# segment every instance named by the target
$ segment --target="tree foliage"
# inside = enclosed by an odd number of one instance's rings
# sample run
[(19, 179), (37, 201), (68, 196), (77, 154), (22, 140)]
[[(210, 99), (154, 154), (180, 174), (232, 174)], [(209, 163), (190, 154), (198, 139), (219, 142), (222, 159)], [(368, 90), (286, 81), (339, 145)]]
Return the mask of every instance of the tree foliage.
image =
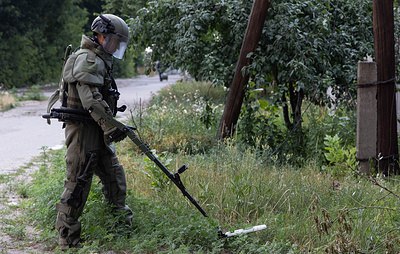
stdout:
[(107, 12), (112, 13), (119, 16), (124, 19), (128, 19), (135, 16), (137, 11), (142, 8), (146, 6), (147, 2), (149, 2), (149, 0), (138, 0), (134, 1), (128, 0), (105, 0), (105, 3), (103, 7)]
[(259, 50), (254, 54), (253, 63), (251, 67), (252, 75), (260, 84), (267, 84), (274, 80), (278, 92), (277, 101), (281, 99), (281, 94), (290, 91), (290, 85), (294, 86), (294, 91), (303, 90), (307, 99), (317, 104), (327, 103), (326, 91), (329, 86), (333, 87), (334, 95), (339, 99), (347, 99), (354, 94), (354, 89), (351, 85), (355, 82), (357, 62), (368, 54), (372, 56), (373, 50), (372, 17), (372, 6), (368, 1), (362, 0), (349, 1), (339, 0), (316, 0), (304, 1), (293, 0), (280, 2), (274, 1), (265, 27), (264, 34)]
[(2, 0), (0, 3), (0, 37), (2, 42), (0, 45), (0, 50), (2, 57), (0, 59), (0, 82), (7, 87), (16, 87), (26, 85), (31, 85), (40, 82), (54, 81), (58, 77), (62, 64), (61, 60), (65, 46), (70, 43), (78, 44), (79, 43), (83, 25), (86, 21), (86, 12), (78, 7), (75, 0), (52, 1), (50, 0), (38, 0), (33, 2), (25, 0), (18, 1)]
[[(304, 143), (302, 125), (303, 102), (307, 100), (317, 105), (333, 104), (350, 106), (354, 105), (356, 88), (355, 86), (357, 62), (373, 52), (372, 4), (365, 0), (348, 1), (344, 0), (278, 0), (272, 1), (259, 46), (255, 52), (249, 54), (252, 64), (243, 70), (250, 75), (249, 91), (262, 88), (265, 92), (256, 96), (247, 94), (241, 121), (252, 121), (242, 125), (239, 130), (252, 134), (253, 139), (266, 134), (272, 134), (264, 139), (269, 143), (276, 144), (272, 139), (283, 136), (277, 134), (279, 127), (270, 132), (266, 131), (277, 112), (267, 112), (263, 109), (279, 107), (283, 115), (285, 128), (295, 137), (289, 138), (296, 148), (302, 149)], [(137, 49), (152, 47), (154, 60), (159, 60), (187, 71), (198, 80), (206, 80), (229, 86), (231, 81), (253, 1), (236, 0), (218, 1), (193, 1), (161, 0), (148, 2), (146, 8), (140, 9), (132, 23), (135, 45)], [(332, 89), (332, 97), (327, 96), (327, 88)]]
[(84, 32), (86, 33), (90, 33), (90, 29), (92, 21), (101, 13), (103, 12), (103, 7), (105, 4), (105, 0), (82, 0), (77, 3), (79, 3), (79, 7), (87, 12), (87, 21), (85, 25), (84, 26)]
[[(357, 62), (367, 55), (373, 55), (372, 10), (372, 6), (369, 2), (361, 0), (351, 1), (323, 1), (319, 0), (303, 1), (293, 0), (289, 1), (276, 1), (272, 4), (259, 48), (251, 55), (252, 63), (247, 70), (253, 79), (251, 83), (254, 88), (263, 88), (269, 101), (281, 107), (285, 125), (288, 131), (284, 139), (275, 133), (262, 132), (266, 125), (260, 127), (260, 123), (271, 117), (266, 114), (248, 111), (248, 103), (260, 105), (263, 99), (259, 97), (255, 101), (247, 101), (243, 116), (249, 118), (248, 114), (252, 114), (254, 119), (253, 125), (246, 124), (256, 135), (247, 139), (254, 143), (254, 137), (262, 137), (273, 144), (282, 143), (275, 139), (285, 140), (284, 145), (280, 146), (280, 150), (285, 151), (284, 158), (292, 154), (306, 158), (306, 144), (316, 142), (305, 134), (310, 131), (303, 127), (303, 113), (311, 107), (303, 108), (303, 104), (305, 100), (317, 105), (333, 104), (336, 108), (340, 105), (351, 108), (354, 104), (356, 96), (356, 86)], [(327, 89), (331, 89), (332, 97), (327, 96)]]
[[(355, 90), (349, 85), (354, 83), (356, 63), (368, 54), (372, 54), (372, 6), (368, 1), (362, 0), (351, 1), (339, 0), (310, 0), (304, 1), (292, 0), (290, 1), (273, 1), (263, 32), (262, 40), (257, 51), (250, 55), (254, 62), (247, 70), (258, 86), (271, 87), (275, 101), (285, 107), (290, 106), (293, 112), (287, 115), (298, 122), (302, 116), (295, 116), (300, 109), (302, 100), (306, 98), (317, 104), (327, 104), (326, 89), (331, 86), (337, 99), (352, 99)], [(162, 1), (150, 1), (146, 8), (142, 9), (133, 23), (135, 37), (138, 47), (152, 46), (156, 57), (189, 71), (196, 79), (204, 79), (229, 84), (239, 51), (251, 6), (251, 1), (178, 1), (164, 0)], [(296, 123), (290, 124), (288, 119), (288, 128)]]
[[(234, 71), (253, 1), (241, 0), (217, 0), (199, 1), (165, 0), (153, 1), (105, 0), (101, 1), (85, 0), (64, 0), (60, 1), (36, 0), (34, 4), (26, 0), (17, 1), (0, 0), (0, 35), (2, 42), (0, 49), (2, 56), (0, 60), (0, 82), (9, 87), (48, 81), (57, 79), (60, 71), (62, 51), (67, 44), (79, 45), (80, 38), (84, 27), (87, 32), (91, 20), (87, 19), (87, 15), (97, 15), (96, 12), (107, 12), (116, 14), (129, 21), (132, 29), (131, 46), (123, 62), (115, 64), (116, 74), (125, 75), (134, 69), (134, 62), (147, 47), (153, 48), (153, 60), (159, 60), (165, 65), (188, 71), (196, 80), (204, 80), (229, 87)], [(259, 46), (255, 52), (249, 54), (252, 64), (243, 70), (251, 76), (248, 91), (263, 88), (264, 94), (247, 94), (241, 121), (249, 121), (242, 130), (258, 136), (277, 114), (277, 108), (283, 112), (284, 122), (288, 130), (300, 130), (297, 136), (302, 137), (301, 126), (304, 99), (321, 106), (332, 102), (326, 95), (327, 88), (331, 88), (336, 104), (352, 105), (355, 95), (356, 63), (368, 54), (373, 56), (372, 7), (371, 2), (364, 0), (347, 1), (343, 0), (278, 0), (272, 1)], [(260, 113), (257, 109), (274, 109), (274, 113)], [(276, 136), (280, 129), (276, 128), (271, 135)]]
[[(118, 15), (128, 6), (134, 6), (127, 1), (97, 0), (62, 0), (58, 1), (46, 0), (37, 0), (33, 1), (23, 0), (16, 1), (6, 0), (0, 0), (0, 36), (1, 40), (0, 49), (0, 83), (7, 88), (26, 86), (50, 82), (56, 82), (60, 75), (64, 50), (67, 45), (72, 44), (73, 48), (79, 48), (82, 34), (91, 35), (90, 26), (94, 18), (101, 13), (106, 12), (114, 13)], [(135, 54), (132, 50), (125, 55), (126, 59), (115, 63), (115, 76), (131, 76), (134, 71), (133, 61)], [(128, 16), (121, 15), (126, 20)]]
[(165, 0), (161, 1), (150, 1), (145, 8), (138, 11), (137, 16), (132, 22), (133, 38), (136, 48), (141, 49), (152, 47), (154, 60), (161, 60), (164, 64), (187, 70), (196, 80), (208, 80), (227, 85), (233, 73), (233, 68), (236, 62), (243, 35), (251, 5), (248, 1), (231, 0), (223, 1), (182, 1)]
[[(333, 85), (335, 94), (339, 98), (347, 98), (352, 91), (347, 86), (354, 81), (356, 62), (368, 54), (372, 54), (372, 6), (368, 1), (362, 0), (351, 1), (339, 0), (310, 0), (304, 1), (293, 0), (289, 1), (273, 1), (264, 29), (259, 49), (251, 55), (253, 63), (248, 70), (259, 85), (271, 85), (273, 80), (277, 85), (277, 91), (281, 94), (288, 90), (289, 83), (298, 91), (303, 89), (307, 98), (319, 104), (326, 103), (326, 88)], [(198, 79), (216, 81), (220, 83), (229, 84), (238, 55), (251, 7), (251, 1), (230, 0), (226, 1), (189, 1), (161, 0), (163, 1), (148, 1), (146, 8), (141, 9), (132, 23), (136, 47), (142, 49), (149, 46), (153, 48), (155, 57), (188, 71)], [(282, 100), (279, 94), (278, 100)]]
[[(251, 55), (252, 63), (247, 70), (250, 74), (256, 87), (266, 89), (269, 100), (281, 107), (285, 124), (294, 144), (293, 148), (299, 150), (295, 153), (304, 153), (304, 131), (302, 127), (304, 107), (302, 103), (306, 100), (318, 105), (334, 104), (335, 106), (342, 105), (350, 108), (355, 103), (357, 62), (368, 55), (373, 55), (372, 4), (363, 0), (350, 1), (338, 0), (333, 1), (315, 0), (304, 1), (292, 0), (290, 1), (276, 1), (272, 4), (259, 48)], [(327, 88), (331, 89), (332, 97), (327, 96)], [(266, 117), (260, 114), (259, 118)]]

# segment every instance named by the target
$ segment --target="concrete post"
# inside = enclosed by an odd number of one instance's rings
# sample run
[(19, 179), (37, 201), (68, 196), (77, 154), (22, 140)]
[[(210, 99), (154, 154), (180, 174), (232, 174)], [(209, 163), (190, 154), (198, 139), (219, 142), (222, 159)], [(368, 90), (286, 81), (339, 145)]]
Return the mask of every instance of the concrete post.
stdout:
[(376, 158), (377, 138), (377, 88), (376, 84), (377, 80), (377, 67), (375, 62), (369, 61), (363, 61), (358, 63), (358, 72), (357, 106), (357, 136), (356, 140), (357, 158), (359, 162), (359, 169), (360, 173), (367, 174), (371, 172), (370, 160)]

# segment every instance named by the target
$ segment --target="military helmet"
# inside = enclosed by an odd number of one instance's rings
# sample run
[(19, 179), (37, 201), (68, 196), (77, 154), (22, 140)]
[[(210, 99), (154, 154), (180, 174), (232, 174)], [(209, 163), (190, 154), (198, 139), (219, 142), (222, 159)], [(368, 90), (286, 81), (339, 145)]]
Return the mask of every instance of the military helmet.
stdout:
[(96, 33), (103, 34), (105, 37), (105, 41), (102, 46), (107, 53), (111, 54), (118, 59), (122, 59), (128, 43), (129, 37), (129, 29), (126, 23), (119, 17), (112, 14), (102, 14), (92, 21), (91, 30)]

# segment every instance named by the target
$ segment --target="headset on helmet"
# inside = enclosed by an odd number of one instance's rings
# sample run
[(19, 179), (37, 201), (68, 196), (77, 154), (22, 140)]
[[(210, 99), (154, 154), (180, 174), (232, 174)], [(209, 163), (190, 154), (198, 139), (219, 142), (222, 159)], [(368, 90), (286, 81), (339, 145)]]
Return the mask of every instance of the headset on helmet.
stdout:
[(115, 30), (115, 28), (113, 24), (112, 23), (111, 19), (108, 18), (102, 14), (99, 17), (94, 20), (91, 26), (91, 30), (98, 33), (105, 34), (113, 33)]
[(93, 21), (91, 26), (91, 30), (96, 33), (103, 34), (105, 37), (105, 41), (102, 45), (105, 51), (111, 54), (118, 59), (122, 59), (122, 58), (127, 47), (128, 42), (129, 38), (129, 29), (126, 23), (119, 17), (112, 14), (102, 14)]

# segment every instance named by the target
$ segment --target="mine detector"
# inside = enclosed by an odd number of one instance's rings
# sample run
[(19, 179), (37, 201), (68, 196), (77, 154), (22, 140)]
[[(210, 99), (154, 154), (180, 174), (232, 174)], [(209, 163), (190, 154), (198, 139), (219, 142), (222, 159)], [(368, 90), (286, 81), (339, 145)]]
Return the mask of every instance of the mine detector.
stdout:
[[(178, 187), (181, 192), (196, 208), (204, 217), (209, 217), (205, 211), (193, 197), (189, 194), (179, 176), (188, 169), (187, 165), (182, 166), (173, 174), (157, 157), (146, 143), (141, 140), (136, 132), (136, 128), (124, 124), (115, 119), (112, 115), (104, 114), (105, 120), (126, 134), (129, 139), (152, 161), (156, 164), (167, 177)], [(51, 109), (50, 113), (43, 115), (42, 117), (48, 120), (53, 119), (57, 119), (61, 122), (76, 121), (94, 121), (89, 111), (78, 110), (74, 109), (60, 107), (62, 108), (55, 108)], [(249, 233), (267, 229), (266, 225), (259, 225), (244, 229), (238, 229), (231, 232), (223, 232), (219, 226), (217, 230), (219, 238), (226, 238)], [(109, 140), (113, 140), (111, 136)]]

